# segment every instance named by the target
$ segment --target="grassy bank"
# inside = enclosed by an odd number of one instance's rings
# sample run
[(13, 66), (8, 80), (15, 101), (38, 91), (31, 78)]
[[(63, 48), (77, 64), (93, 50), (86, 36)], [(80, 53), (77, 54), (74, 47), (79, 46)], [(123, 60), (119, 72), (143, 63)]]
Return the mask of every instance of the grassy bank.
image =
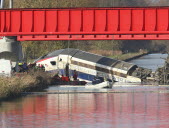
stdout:
[(144, 53), (130, 53), (118, 55), (113, 55), (108, 57), (120, 60), (126, 61), (133, 58), (138, 57), (142, 55), (148, 54), (146, 52)]
[(20, 93), (22, 92), (27, 92), (35, 90), (41, 90), (45, 88), (49, 85), (50, 81), (49, 81), (50, 79), (46, 74), (41, 72), (36, 72), (38, 73), (23, 74), (19, 74), (19, 76), (14, 76), (9, 78), (1, 77), (0, 78), (0, 100), (4, 100), (4, 99), (16, 97), (22, 94)]

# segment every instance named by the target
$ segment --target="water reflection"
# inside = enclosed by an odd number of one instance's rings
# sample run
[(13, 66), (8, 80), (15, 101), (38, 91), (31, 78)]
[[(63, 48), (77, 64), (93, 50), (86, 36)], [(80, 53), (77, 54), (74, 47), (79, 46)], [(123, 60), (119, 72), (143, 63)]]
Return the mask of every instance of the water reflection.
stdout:
[(136, 93), (101, 93), (79, 94), (53, 94), (38, 96), (29, 96), (21, 98), (13, 102), (2, 102), (0, 109), (0, 120), (1, 118), (0, 127), (3, 128), (64, 128), (62, 127), (69, 128), (97, 128), (123, 128), (121, 127), (130, 128), (150, 128), (148, 127), (157, 128), (168, 128), (169, 124), (168, 120), (169, 114), (169, 93), (154, 93), (144, 92)]
[[(156, 86), (148, 87), (141, 85), (135, 87), (135, 85), (123, 86), (118, 84), (111, 89), (107, 90), (86, 90), (83, 88), (66, 88), (50, 87), (45, 91), (52, 92), (59, 92), (63, 91), (71, 92), (69, 91), (76, 92), (80, 91), (84, 93), (66, 94), (58, 94), (36, 95), (31, 95), (17, 99), (13, 101), (4, 102), (0, 103), (0, 128), (64, 128), (128, 128), (169, 128), (168, 116), (169, 117), (169, 87), (160, 87)], [(135, 61), (141, 66), (155, 70), (160, 64), (162, 66), (164, 63), (164, 59), (160, 59), (168, 56), (167, 55), (157, 54), (151, 54)], [(84, 91), (96, 92), (98, 93), (87, 93)], [(117, 93), (109, 93), (114, 90)]]

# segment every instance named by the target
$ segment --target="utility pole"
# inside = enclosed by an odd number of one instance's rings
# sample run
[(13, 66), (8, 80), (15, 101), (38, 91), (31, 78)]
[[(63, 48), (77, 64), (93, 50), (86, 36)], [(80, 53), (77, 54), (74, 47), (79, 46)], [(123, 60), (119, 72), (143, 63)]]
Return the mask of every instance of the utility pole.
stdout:
[(0, 8), (2, 9), (4, 6), (4, 0), (0, 0), (1, 4), (0, 2)]
[(13, 0), (9, 0), (9, 8), (13, 8)]
[[(4, 1), (6, 0), (0, 0), (0, 7), (1, 9), (4, 8)], [(9, 0), (9, 8), (13, 8), (13, 0)]]

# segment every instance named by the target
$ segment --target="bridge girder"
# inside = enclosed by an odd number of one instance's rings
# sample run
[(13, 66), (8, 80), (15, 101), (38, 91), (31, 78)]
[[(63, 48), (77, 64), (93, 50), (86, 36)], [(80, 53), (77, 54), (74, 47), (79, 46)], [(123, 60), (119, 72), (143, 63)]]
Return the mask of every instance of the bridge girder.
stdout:
[(18, 40), (76, 40), (169, 40), (169, 7), (149, 7), (147, 8), (90, 8), (52, 9), (16, 9), (0, 10), (0, 36), (17, 36)]

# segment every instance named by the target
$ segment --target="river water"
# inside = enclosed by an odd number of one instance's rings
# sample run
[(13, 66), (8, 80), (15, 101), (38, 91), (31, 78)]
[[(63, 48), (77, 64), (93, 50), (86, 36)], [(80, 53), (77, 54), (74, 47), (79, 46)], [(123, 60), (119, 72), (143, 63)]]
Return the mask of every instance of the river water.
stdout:
[(166, 59), (168, 55), (166, 54), (148, 54), (150, 55), (146, 55), (137, 59), (130, 61), (130, 63), (133, 63), (137, 65), (145, 68), (152, 69), (152, 71), (154, 71), (159, 67), (160, 67), (164, 66), (165, 60)]
[[(111, 89), (103, 89), (87, 90), (87, 91), (83, 88), (75, 88), (53, 87), (47, 88), (44, 92), (36, 94), (36, 93), (19, 98), (12, 101), (8, 101), (0, 103), (0, 128), (169, 128), (169, 123), (168, 119), (169, 115), (169, 86), (144, 86), (128, 86), (127, 87), (121, 86), (114, 87)], [(151, 54), (131, 62), (140, 64), (140, 66), (145, 66), (145, 67), (154, 69), (162, 64), (162, 58), (166, 55), (158, 54)], [(163, 57), (158, 59), (157, 56)], [(80, 91), (83, 93), (76, 93)], [(146, 60), (148, 60), (148, 65)], [(67, 91), (68, 93), (63, 93)]]

